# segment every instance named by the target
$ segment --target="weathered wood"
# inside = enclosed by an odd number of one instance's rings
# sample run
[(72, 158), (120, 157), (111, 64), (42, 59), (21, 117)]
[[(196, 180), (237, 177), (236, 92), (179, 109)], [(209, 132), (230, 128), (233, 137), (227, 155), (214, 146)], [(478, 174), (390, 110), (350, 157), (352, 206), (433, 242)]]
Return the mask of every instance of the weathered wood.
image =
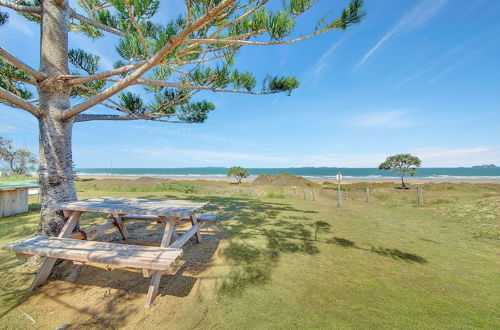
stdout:
[[(43, 262), (32, 283), (29, 288), (29, 291), (31, 291), (45, 282), (50, 274), (53, 267), (58, 258), (52, 257), (47, 257)], [(58, 236), (60, 238), (69, 237), (78, 222), (82, 212), (71, 212), (66, 222)], [(25, 253), (25, 251), (15, 251), (20, 252)], [(3, 245), (5, 246), (9, 244)]]
[(16, 252), (16, 258), (19, 259), (25, 259), (29, 258), (33, 256), (32, 254), (28, 254), (24, 253)]
[[(113, 221), (110, 221), (106, 223), (101, 225), (97, 225), (86, 229), (81, 231), (84, 231), (87, 237), (87, 239), (94, 237), (98, 234), (106, 231), (112, 228), (116, 227)], [(71, 238), (77, 239), (81, 239), (81, 234), (78, 232), (71, 234)]]
[(165, 217), (160, 217), (161, 221), (165, 224), (164, 235), (163, 235), (161, 243), (160, 242), (160, 247), (166, 247), (170, 245), (170, 241), (174, 230), (175, 225), (175, 221), (173, 219), (169, 219)]
[[(151, 274), (147, 272), (151, 277), (150, 284), (148, 289), (148, 293), (146, 298), (145, 307), (149, 307), (156, 296), (158, 292), (160, 282), (162, 274), (162, 271), (156, 271)], [(160, 244), (160, 247), (165, 247), (169, 245), (173, 231), (174, 231), (175, 223), (174, 219), (165, 217), (160, 215), (160, 219), (165, 225), (164, 235)], [(172, 246), (169, 247), (172, 248)]]
[(112, 217), (113, 221), (115, 225), (118, 229), (124, 240), (130, 237), (130, 235), (127, 230), (122, 220), (122, 217), (118, 214), (113, 214)]
[(365, 202), (369, 202), (370, 198), (370, 190), (367, 186), (365, 193)]
[(74, 202), (56, 204), (52, 206), (52, 209), (72, 210), (76, 211), (95, 212), (99, 212), (111, 214), (132, 214), (136, 215), (163, 216), (169, 216), (167, 217), (177, 216), (181, 218), (187, 218), (194, 212), (209, 203), (206, 202), (198, 202), (179, 200), (162, 200), (140, 199), (126, 199), (104, 198), (93, 198), (95, 199), (82, 200)]
[[(137, 220), (152, 221), (158, 222), (160, 218), (156, 216), (129, 215), (122, 216), (122, 220), (125, 221)], [(198, 222), (209, 222), (215, 220), (217, 216), (216, 214), (196, 214), (196, 215)], [(175, 217), (175, 221), (187, 222), (187, 221), (191, 222), (191, 221), (190, 217), (185, 218), (181, 218)]]
[(37, 185), (17, 185), (15, 186), (0, 186), (0, 217), (4, 216), (8, 216), (20, 213), (28, 212), (28, 190), (31, 188), (37, 188)]
[(78, 240), (67, 238), (60, 238), (44, 236), (37, 236), (22, 240), (11, 243), (4, 244), (3, 248), (19, 253), (44, 256), (50, 259), (62, 259), (74, 261), (82, 263), (90, 262), (113, 265), (124, 267), (141, 268), (160, 270), (168, 269), (178, 256), (182, 254), (182, 249), (133, 245), (103, 242)]
[(195, 214), (193, 214), (190, 219), (193, 227), (196, 225), (198, 225), (195, 233), (195, 236), (198, 243), (201, 243), (202, 240), (200, 230), (201, 225), (198, 222), (197, 218)]
[(176, 241), (172, 244), (169, 246), (172, 248), (179, 248), (183, 246), (198, 230), (200, 223), (197, 223), (187, 231)]
[(148, 278), (152, 276), (152, 274), (156, 271), (152, 269), (142, 269), (143, 275), (144, 277)]
[(147, 308), (151, 305), (158, 292), (160, 281), (161, 280), (162, 272), (160, 271), (155, 271), (152, 275), (145, 304), (144, 306)]
[(417, 186), (417, 197), (418, 205), (421, 206), (424, 204), (422, 187), (421, 186)]

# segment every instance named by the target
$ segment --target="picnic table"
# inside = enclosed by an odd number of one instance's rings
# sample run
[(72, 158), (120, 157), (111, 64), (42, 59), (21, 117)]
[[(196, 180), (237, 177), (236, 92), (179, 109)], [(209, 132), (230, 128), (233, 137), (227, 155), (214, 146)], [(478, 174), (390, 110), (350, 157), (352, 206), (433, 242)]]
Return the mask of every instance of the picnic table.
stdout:
[[(196, 237), (197, 242), (201, 242), (200, 228), (205, 223), (215, 219), (215, 215), (198, 215), (194, 213), (209, 203), (179, 200), (123, 199), (109, 198), (96, 198), (53, 205), (54, 209), (63, 210), (67, 220), (58, 237), (37, 236), (5, 244), (3, 248), (14, 251), (21, 258), (39, 255), (46, 257), (30, 288), (32, 290), (41, 285), (46, 281), (57, 259), (71, 260), (75, 263), (80, 264), (91, 262), (142, 269), (144, 277), (151, 277), (145, 307), (150, 306), (158, 292), (159, 284), (163, 271), (169, 268), (182, 253), (182, 247), (192, 236)], [(159, 247), (144, 246), (94, 241), (89, 239), (99, 233), (115, 227), (120, 233), (124, 240), (130, 236), (124, 222), (133, 220), (151, 221), (163, 224), (165, 228)], [(109, 214), (111, 219), (108, 223), (90, 228), (83, 231), (73, 232), (80, 216), (87, 212), (96, 212)], [(176, 233), (175, 226), (177, 222), (189, 222), (192, 226), (180, 236)]]

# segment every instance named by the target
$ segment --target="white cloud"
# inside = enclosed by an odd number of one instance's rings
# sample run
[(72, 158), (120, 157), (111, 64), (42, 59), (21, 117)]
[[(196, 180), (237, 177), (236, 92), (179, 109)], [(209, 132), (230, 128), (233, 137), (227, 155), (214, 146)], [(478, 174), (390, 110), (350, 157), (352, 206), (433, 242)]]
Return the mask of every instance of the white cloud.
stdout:
[(6, 25), (7, 28), (12, 28), (17, 32), (19, 32), (25, 35), (30, 38), (35, 38), (35, 31), (39, 30), (38, 26), (24, 18), (21, 17), (11, 11), (9, 13), (9, 17), (8, 22)]
[(500, 164), (500, 146), (482, 146), (462, 148), (449, 148), (433, 146), (431, 147), (424, 147), (411, 150), (411, 153), (422, 159), (423, 165), (425, 167), (451, 167), (470, 166), (494, 163)]
[(436, 16), (444, 6), (448, 0), (426, 0), (421, 2), (420, 2), (407, 14), (390, 30), (358, 61), (355, 67), (355, 70), (360, 69), (373, 54), (385, 43), (390, 39), (411, 31), (416, 29), (424, 24)]
[[(138, 147), (126, 149), (130, 160), (144, 160), (148, 163), (154, 162), (159, 167), (173, 167), (184, 166), (188, 167), (199, 166), (231, 166), (235, 164), (248, 167), (293, 167), (316, 166), (361, 167), (373, 167), (380, 163), (385, 158), (386, 154), (326, 154), (322, 153), (318, 154), (277, 154), (269, 155), (224, 151), (168, 148)], [(141, 164), (128, 162), (127, 167), (141, 166)]]
[(407, 111), (384, 111), (380, 112), (373, 112), (361, 114), (350, 118), (347, 123), (352, 126), (370, 127), (379, 128), (401, 128), (415, 126), (419, 125), (420, 121), (412, 117), (411, 113)]
[(311, 78), (318, 77), (324, 73), (328, 67), (330, 63), (329, 64), (329, 59), (334, 52), (344, 43), (344, 39), (341, 39), (330, 46), (315, 63), (308, 73), (306, 74)]
[(12, 125), (4, 123), (0, 123), (0, 133), (5, 134), (11, 133), (15, 133), (16, 132), (20, 130), (16, 127)]

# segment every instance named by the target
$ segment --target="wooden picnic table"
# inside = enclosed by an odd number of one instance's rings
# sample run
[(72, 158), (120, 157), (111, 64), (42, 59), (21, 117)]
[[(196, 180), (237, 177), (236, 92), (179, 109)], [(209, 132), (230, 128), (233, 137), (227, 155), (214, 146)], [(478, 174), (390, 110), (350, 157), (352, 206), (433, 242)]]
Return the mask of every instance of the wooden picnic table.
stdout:
[[(144, 277), (151, 277), (145, 307), (149, 306), (157, 294), (162, 272), (169, 267), (182, 252), (181, 247), (194, 235), (199, 243), (201, 240), (200, 228), (202, 224), (195, 213), (209, 203), (179, 200), (123, 199), (111, 198), (96, 198), (72, 202), (56, 204), (51, 208), (62, 210), (68, 218), (58, 237), (37, 236), (32, 238), (5, 244), (4, 248), (12, 250), (22, 257), (27, 257), (33, 255), (42, 255), (46, 257), (30, 288), (32, 290), (45, 282), (58, 258), (72, 260), (76, 263), (95, 262), (127, 267), (142, 268)], [(155, 221), (165, 225), (163, 236), (159, 247), (153, 247), (80, 240), (75, 239), (76, 235), (73, 231), (81, 215), (87, 212), (96, 212), (110, 214), (111, 222), (88, 229), (84, 233), (84, 240), (114, 226), (118, 229), (125, 240), (129, 235), (124, 223), (131, 220), (140, 220)], [(177, 235), (174, 226), (179, 221), (190, 222), (192, 226), (181, 236)], [(173, 237), (174, 242), (170, 244)]]

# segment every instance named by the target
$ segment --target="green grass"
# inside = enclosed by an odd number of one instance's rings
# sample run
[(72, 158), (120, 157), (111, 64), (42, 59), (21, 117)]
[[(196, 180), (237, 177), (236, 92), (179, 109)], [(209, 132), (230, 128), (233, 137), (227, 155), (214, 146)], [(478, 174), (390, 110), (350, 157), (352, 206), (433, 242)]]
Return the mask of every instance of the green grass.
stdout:
[[(424, 207), (416, 206), (416, 190), (398, 190), (386, 185), (370, 187), (372, 193), (370, 203), (365, 203), (363, 184), (349, 186), (349, 198), (340, 209), (335, 207), (335, 192), (315, 191), (315, 200), (303, 197), (303, 188), (275, 187), (194, 182), (198, 189), (156, 190), (156, 184), (133, 191), (134, 182), (129, 182), (128, 190), (102, 186), (96, 191), (90, 181), (79, 183), (79, 198), (102, 196), (153, 198), (176, 198), (210, 200), (207, 211), (219, 213), (219, 225), (213, 227), (219, 241), (210, 261), (194, 261), (182, 275), (197, 278), (196, 283), (185, 297), (163, 294), (149, 311), (143, 312), (140, 303), (133, 306), (142, 316), (131, 313), (113, 319), (112, 327), (147, 328), (169, 324), (176, 328), (257, 328), (261, 329), (320, 328), (379, 328), (446, 329), (499, 328), (500, 287), (498, 265), (500, 241), (500, 194), (498, 185), (424, 185)], [(32, 275), (20, 275), (16, 271), (18, 262), (5, 250), (0, 255), (0, 326), (20, 327), (30, 325), (18, 312), (34, 298), (25, 299), (24, 290)], [(0, 219), (0, 243), (27, 236), (36, 228), (37, 214), (35, 210), (29, 213)], [(131, 300), (124, 299), (91, 311), (93, 319), (119, 315)], [(86, 292), (105, 296), (108, 288), (80, 283), (72, 294), (82, 299), (74, 303), (84, 304)], [(50, 318), (39, 315), (40, 327), (53, 327)], [(89, 214), (82, 221), (83, 226), (98, 220), (100, 216)], [(162, 282), (165, 290), (175, 282)], [(165, 311), (175, 308), (174, 314)], [(65, 323), (72, 323), (69, 315)]]

